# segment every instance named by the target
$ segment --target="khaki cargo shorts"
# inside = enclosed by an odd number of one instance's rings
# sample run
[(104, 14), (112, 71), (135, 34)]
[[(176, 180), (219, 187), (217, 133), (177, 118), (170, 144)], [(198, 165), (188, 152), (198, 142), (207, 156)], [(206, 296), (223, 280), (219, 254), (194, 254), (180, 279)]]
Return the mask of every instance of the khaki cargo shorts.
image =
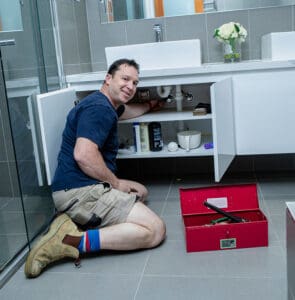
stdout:
[(134, 194), (130, 194), (114, 189), (107, 183), (98, 184), (66, 190), (57, 191), (52, 194), (56, 209), (60, 212), (64, 212), (70, 216), (73, 221), (81, 225), (87, 224), (94, 215), (102, 220), (99, 226), (100, 227), (126, 222), (125, 221), (138, 197)]

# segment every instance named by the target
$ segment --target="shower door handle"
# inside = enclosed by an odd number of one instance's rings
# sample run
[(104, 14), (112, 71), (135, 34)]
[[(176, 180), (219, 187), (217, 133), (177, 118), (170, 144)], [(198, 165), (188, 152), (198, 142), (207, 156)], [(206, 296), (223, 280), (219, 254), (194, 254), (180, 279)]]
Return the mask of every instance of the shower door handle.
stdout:
[(15, 43), (15, 39), (8, 39), (6, 40), (0, 40), (0, 47), (5, 46), (9, 46), (17, 44)]

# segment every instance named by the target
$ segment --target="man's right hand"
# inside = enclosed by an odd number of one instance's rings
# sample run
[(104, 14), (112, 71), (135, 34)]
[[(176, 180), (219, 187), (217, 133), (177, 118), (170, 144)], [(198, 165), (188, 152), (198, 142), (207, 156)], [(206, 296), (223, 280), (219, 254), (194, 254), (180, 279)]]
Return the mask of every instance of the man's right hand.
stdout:
[(122, 179), (119, 179), (119, 182), (117, 187), (114, 187), (123, 192), (129, 193), (133, 192), (131, 193), (136, 193), (138, 192), (135, 188), (130, 182), (130, 181)]

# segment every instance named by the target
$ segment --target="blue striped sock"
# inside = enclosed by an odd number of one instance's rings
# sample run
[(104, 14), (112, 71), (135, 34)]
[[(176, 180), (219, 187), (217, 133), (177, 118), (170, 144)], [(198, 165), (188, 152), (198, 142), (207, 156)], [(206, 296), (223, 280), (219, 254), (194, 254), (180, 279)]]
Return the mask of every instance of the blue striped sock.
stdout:
[(78, 247), (79, 252), (82, 253), (96, 252), (100, 250), (100, 238), (99, 231), (98, 229), (94, 229), (92, 230), (87, 230), (82, 237)]

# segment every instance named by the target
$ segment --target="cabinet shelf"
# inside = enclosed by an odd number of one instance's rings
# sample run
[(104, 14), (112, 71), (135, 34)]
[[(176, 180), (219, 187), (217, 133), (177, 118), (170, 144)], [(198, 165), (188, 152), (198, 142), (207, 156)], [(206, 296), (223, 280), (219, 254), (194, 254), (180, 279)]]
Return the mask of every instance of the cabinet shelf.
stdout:
[(175, 108), (173, 109), (163, 109), (159, 111), (153, 112), (148, 113), (136, 118), (125, 120), (119, 121), (120, 124), (138, 122), (147, 122), (160, 121), (158, 122), (165, 121), (176, 121), (193, 120), (197, 120), (212, 119), (212, 114), (200, 115), (197, 116), (193, 115), (192, 109), (185, 109), (181, 112), (177, 112)]
[(153, 151), (137, 153), (130, 150), (130, 151), (125, 149), (121, 150), (119, 150), (117, 157), (119, 159), (123, 159), (144, 158), (156, 158), (183, 157), (189, 157), (208, 156), (212, 156), (213, 154), (213, 149), (205, 149), (204, 146), (205, 143), (212, 142), (212, 137), (210, 136), (203, 136), (201, 145), (197, 148), (191, 150), (188, 152), (180, 147), (177, 151), (173, 152), (168, 151), (167, 146), (168, 145), (164, 145), (163, 150), (159, 151)]

